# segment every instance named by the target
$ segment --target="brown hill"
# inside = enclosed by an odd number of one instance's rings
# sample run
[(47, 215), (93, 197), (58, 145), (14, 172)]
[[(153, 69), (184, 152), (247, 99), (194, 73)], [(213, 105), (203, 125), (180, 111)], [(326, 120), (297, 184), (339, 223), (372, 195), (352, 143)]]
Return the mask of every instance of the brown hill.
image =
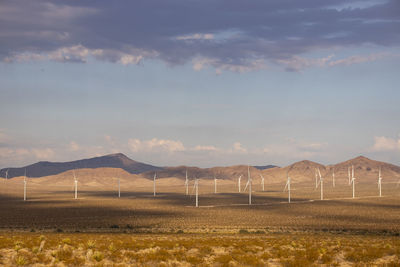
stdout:
[(353, 159), (348, 160), (334, 165), (327, 166), (327, 170), (331, 173), (335, 170), (335, 175), (336, 179), (340, 179), (348, 181), (348, 169), (354, 166), (354, 175), (357, 179), (357, 182), (377, 182), (378, 176), (379, 168), (381, 168), (382, 176), (384, 182), (397, 182), (400, 177), (400, 167), (395, 165), (379, 161), (372, 160), (363, 156), (360, 156)]
[[(157, 177), (160, 178), (175, 177), (181, 179), (185, 179), (187, 170), (189, 179), (198, 178), (206, 180), (210, 179), (214, 179), (215, 176), (217, 179), (230, 180), (235, 180), (241, 175), (247, 178), (248, 169), (248, 165), (237, 165), (235, 166), (223, 167), (203, 168), (182, 166), (174, 167), (167, 167), (162, 170), (157, 171)], [(258, 176), (263, 172), (260, 170), (255, 167), (250, 166), (249, 168), (252, 176)], [(154, 171), (151, 171), (140, 174), (140, 176), (150, 179), (154, 178)]]

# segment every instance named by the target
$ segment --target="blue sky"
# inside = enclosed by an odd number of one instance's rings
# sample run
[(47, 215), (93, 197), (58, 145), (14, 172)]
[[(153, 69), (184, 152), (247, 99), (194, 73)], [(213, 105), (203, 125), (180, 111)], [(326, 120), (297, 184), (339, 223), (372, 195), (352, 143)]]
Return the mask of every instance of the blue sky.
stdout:
[(123, 2), (97, 1), (18, 1), (5, 1), (0, 4), (0, 42), (0, 90), (2, 101), (0, 108), (0, 167), (21, 166), (41, 160), (64, 161), (118, 152), (123, 152), (133, 159), (157, 165), (187, 165), (206, 166), (241, 164), (274, 164), (283, 166), (305, 158), (330, 165), (362, 154), (372, 158), (399, 164), (400, 148), (400, 92), (398, 88), (400, 63), (400, 4), (396, 1), (303, 1), (253, 1), (246, 5), (239, 1), (137, 1)]

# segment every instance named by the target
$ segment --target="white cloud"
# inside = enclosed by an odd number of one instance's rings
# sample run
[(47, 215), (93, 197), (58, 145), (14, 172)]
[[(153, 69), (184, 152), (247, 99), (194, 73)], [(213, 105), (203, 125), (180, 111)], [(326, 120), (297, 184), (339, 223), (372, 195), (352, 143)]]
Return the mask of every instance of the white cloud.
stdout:
[(211, 58), (197, 57), (192, 60), (192, 67), (195, 71), (199, 71), (211, 65), (215, 70), (216, 74), (220, 74), (224, 71), (228, 71), (240, 73), (243, 73), (265, 69), (267, 67), (263, 59), (258, 59), (248, 60), (245, 62), (236, 63), (234, 62), (222, 62), (215, 58)]
[(219, 150), (214, 146), (208, 145), (199, 145), (195, 146), (193, 150), (198, 151), (215, 151)]
[(189, 35), (185, 35), (179, 36), (174, 39), (178, 40), (212, 40), (214, 39), (214, 35), (209, 33), (204, 34), (200, 33), (196, 33), (196, 34)]
[(64, 47), (63, 47), (51, 52), (47, 55), (48, 59), (61, 62), (70, 62), (68, 61), (77, 62), (87, 62), (88, 55), (90, 54), (90, 50), (85, 47), (81, 45), (74, 45), (76, 46)]
[(36, 158), (41, 160), (45, 159), (49, 159), (53, 158), (54, 154), (55, 154), (53, 150), (49, 148), (44, 148), (46, 149), (32, 149), (31, 151)]
[[(131, 49), (130, 53), (121, 52), (116, 50), (96, 49), (91, 49), (79, 44), (77, 45), (62, 47), (55, 50), (44, 53), (28, 52), (16, 53), (3, 59), (3, 61), (7, 63), (18, 62), (26, 62), (47, 60), (61, 62), (71, 62), (86, 63), (92, 58), (94, 58), (124, 65), (138, 64), (145, 58), (149, 58), (157, 56), (157, 52), (138, 49)], [(65, 38), (67, 38), (69, 34), (64, 34)]]
[(72, 151), (76, 151), (80, 150), (80, 147), (75, 141), (71, 141), (69, 145), (68, 146), (69, 150)]
[(313, 67), (322, 67), (326, 65), (333, 56), (334, 55), (329, 55), (329, 56), (321, 58), (306, 58), (298, 56), (294, 56), (288, 59), (283, 59), (277, 60), (277, 63), (282, 65), (286, 67), (287, 70), (294, 71), (300, 71), (306, 68)]
[(150, 152), (159, 151), (172, 152), (183, 151), (186, 149), (181, 141), (169, 140), (153, 138), (154, 139), (148, 140), (144, 140), (144, 141), (137, 139), (129, 139), (128, 142), (128, 146), (132, 152)]
[(383, 136), (377, 136), (379, 137), (374, 137), (374, 144), (372, 148), (372, 151), (387, 151), (400, 150), (400, 138), (397, 139), (385, 137)]
[(126, 54), (125, 54), (119, 59), (121, 60), (117, 61), (123, 65), (136, 64), (140, 63), (140, 62), (143, 58), (143, 56), (141, 55), (137, 56)]
[(243, 147), (241, 143), (239, 142), (235, 142), (233, 145), (233, 152), (235, 152), (246, 153), (247, 151), (247, 149)]
[(389, 55), (387, 54), (389, 53), (375, 53), (377, 54), (372, 54), (364, 56), (360, 55), (356, 55), (352, 56), (346, 58), (333, 61), (330, 61), (328, 65), (330, 66), (343, 65), (349, 65), (375, 61), (383, 58)]
[(376, 61), (384, 58), (390, 56), (397, 56), (395, 55), (391, 55), (388, 53), (373, 53), (375, 54), (363, 55), (356, 55), (341, 59), (334, 60), (334, 55), (330, 55), (325, 57), (319, 58), (306, 58), (299, 56), (294, 56), (290, 58), (286, 59), (280, 59), (276, 61), (279, 64), (285, 66), (286, 69), (290, 71), (299, 71), (303, 70), (307, 68), (316, 67), (332, 67), (342, 65), (350, 65)]

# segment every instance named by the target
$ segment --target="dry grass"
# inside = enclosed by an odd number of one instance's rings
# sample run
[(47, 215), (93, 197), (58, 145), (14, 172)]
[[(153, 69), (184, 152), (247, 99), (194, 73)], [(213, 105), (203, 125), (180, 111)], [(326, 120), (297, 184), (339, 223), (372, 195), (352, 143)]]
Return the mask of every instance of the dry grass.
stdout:
[[(106, 265), (110, 263), (124, 265), (140, 265), (145, 266), (154, 265), (175, 266), (179, 265), (220, 266), (266, 266), (273, 263), (279, 266), (302, 266), (323, 265), (330, 266), (351, 265), (355, 264), (397, 266), (400, 259), (400, 239), (396, 237), (369, 235), (364, 236), (348, 234), (297, 234), (293, 233), (281, 234), (236, 234), (232, 235), (210, 234), (157, 234), (145, 235), (119, 234), (49, 233), (45, 235), (46, 245), (40, 253), (35, 249), (41, 242), (40, 234), (22, 233), (15, 233), (8, 236), (0, 236), (0, 264), (7, 266), (17, 266), (41, 264), (49, 265), (61, 263), (68, 266), (97, 265)], [(14, 248), (14, 243), (25, 240), (18, 252)], [(88, 248), (87, 243), (95, 243), (96, 247)]]

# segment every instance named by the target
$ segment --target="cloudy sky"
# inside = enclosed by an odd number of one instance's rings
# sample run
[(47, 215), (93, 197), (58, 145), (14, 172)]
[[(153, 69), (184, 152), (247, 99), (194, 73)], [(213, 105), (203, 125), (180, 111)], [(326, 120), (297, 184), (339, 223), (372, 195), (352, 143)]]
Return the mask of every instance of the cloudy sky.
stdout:
[(355, 1), (351, 0), (306, 0), (302, 1), (274, 0), (265, 1), (257, 0), (202, 0), (88, 1), (2, 0), (0, 4), (0, 167), (21, 166), (41, 160), (66, 161), (122, 151), (133, 159), (157, 165), (184, 165), (209, 166), (239, 164), (274, 164), (283, 166), (306, 158), (325, 164), (336, 163), (360, 155), (400, 165), (400, 2), (396, 0)]

